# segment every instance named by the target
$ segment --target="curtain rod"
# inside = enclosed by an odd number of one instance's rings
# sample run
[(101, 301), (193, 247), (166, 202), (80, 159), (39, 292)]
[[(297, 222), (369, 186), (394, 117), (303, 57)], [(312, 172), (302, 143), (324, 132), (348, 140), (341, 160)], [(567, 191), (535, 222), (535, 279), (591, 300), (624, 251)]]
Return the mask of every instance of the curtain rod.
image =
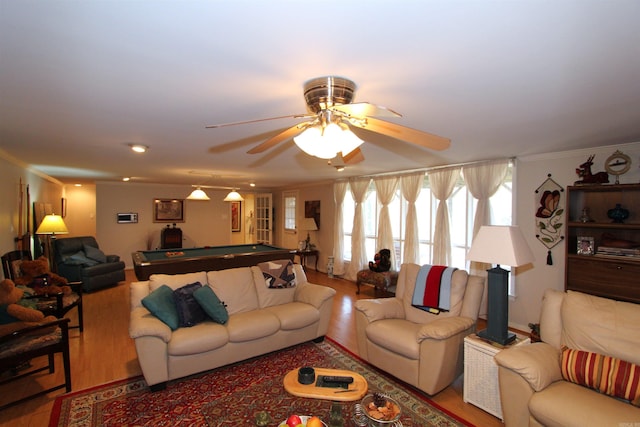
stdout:
[(389, 172), (385, 172), (374, 174), (365, 175), (348, 177), (348, 178), (337, 180), (335, 181), (348, 181), (349, 179), (366, 178), (371, 178), (394, 175), (397, 176), (402, 176), (409, 175), (420, 172), (424, 172), (425, 173), (436, 170), (440, 170), (453, 168), (473, 165), (490, 163), (495, 162), (502, 160), (507, 160), (512, 163), (515, 159), (515, 157), (511, 157), (509, 158), (502, 158), (487, 160), (483, 160), (468, 162), (464, 162), (453, 164), (425, 168), (413, 169), (401, 171)]

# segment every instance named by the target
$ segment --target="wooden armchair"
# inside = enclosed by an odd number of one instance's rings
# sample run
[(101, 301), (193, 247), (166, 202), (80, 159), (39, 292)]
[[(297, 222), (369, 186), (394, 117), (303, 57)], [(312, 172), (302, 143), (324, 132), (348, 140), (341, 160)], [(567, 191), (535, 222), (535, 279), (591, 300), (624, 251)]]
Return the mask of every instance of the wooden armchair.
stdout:
[[(36, 324), (21, 322), (15, 322), (13, 330), (0, 337), (0, 375), (10, 371), (7, 378), (1, 380), (0, 385), (19, 380), (25, 377), (48, 369), (50, 374), (55, 373), (55, 353), (62, 353), (64, 373), (64, 381), (44, 390), (38, 389), (38, 391), (25, 397), (20, 397), (5, 404), (4, 395), (0, 411), (23, 402), (65, 387), (67, 393), (71, 391), (71, 378), (68, 327), (69, 319), (65, 318)], [(28, 368), (26, 372), (21, 373), (14, 368), (30, 361), (37, 366)], [(42, 356), (47, 356), (48, 362), (46, 366), (41, 366), (41, 361), (33, 360)], [(15, 396), (13, 392), (3, 394)], [(15, 387), (10, 390), (19, 390)]]
[[(76, 307), (78, 311), (78, 325), (69, 326), (69, 328), (78, 328), (80, 332), (83, 332), (83, 319), (82, 282), (69, 282), (68, 284), (72, 290), (71, 295), (65, 295), (61, 293), (53, 295), (40, 296), (34, 297), (36, 300), (36, 307), (46, 315), (52, 315), (58, 318), (63, 318), (70, 311)], [(21, 276), (20, 263), (24, 260), (33, 260), (30, 251), (24, 250), (16, 250), (6, 253), (1, 257), (4, 277), (15, 281), (16, 278)]]

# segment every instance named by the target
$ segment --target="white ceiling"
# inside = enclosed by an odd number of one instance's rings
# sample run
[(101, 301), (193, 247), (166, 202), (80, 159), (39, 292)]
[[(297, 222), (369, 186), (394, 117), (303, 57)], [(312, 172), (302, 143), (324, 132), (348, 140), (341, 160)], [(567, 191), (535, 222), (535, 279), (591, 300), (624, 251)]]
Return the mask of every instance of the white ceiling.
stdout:
[[(216, 185), (245, 187), (254, 180), (260, 189), (354, 175), (412, 169), (494, 158), (550, 152), (640, 141), (640, 0), (576, 0), (300, 1), (185, 1), (117, 0), (105, 1), (0, 0), (0, 150), (66, 183), (82, 180), (117, 180), (126, 175), (139, 182)], [(301, 88), (306, 80), (325, 75), (345, 76), (359, 84), (355, 99), (393, 108), (404, 115), (394, 122), (451, 138), (451, 148), (440, 153), (360, 130), (366, 160), (340, 173), (323, 161), (303, 154), (290, 140), (262, 154), (250, 155), (245, 152), (278, 131), (297, 123), (293, 118), (218, 129), (205, 129), (205, 125), (307, 112)], [(137, 155), (127, 149), (128, 142), (151, 146), (147, 154)]]

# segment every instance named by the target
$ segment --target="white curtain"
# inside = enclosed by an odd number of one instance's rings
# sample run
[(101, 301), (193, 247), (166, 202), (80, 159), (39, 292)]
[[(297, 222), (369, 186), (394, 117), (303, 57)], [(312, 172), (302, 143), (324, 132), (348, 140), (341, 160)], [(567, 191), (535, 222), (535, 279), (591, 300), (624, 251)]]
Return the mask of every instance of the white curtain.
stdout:
[(345, 272), (343, 259), (344, 255), (343, 206), (344, 200), (348, 186), (348, 182), (334, 182), (334, 247), (333, 251), (334, 261), (334, 266), (333, 270), (335, 275), (344, 275)]
[(392, 228), (388, 205), (393, 201), (399, 182), (399, 177), (382, 177), (380, 178), (374, 178), (374, 182), (376, 189), (377, 198), (381, 206), (378, 225), (377, 240), (377, 245), (376, 250), (387, 249), (391, 250), (391, 261), (392, 269), (395, 270), (396, 264), (395, 248), (393, 238)]
[[(463, 166), (463, 174), (467, 187), (474, 198), (478, 199), (473, 228), (473, 240), (482, 225), (491, 225), (489, 198), (495, 194), (504, 180), (508, 171), (509, 159), (492, 162)], [(474, 262), (470, 262), (469, 274), (486, 277), (486, 270), (491, 268), (492, 264)], [(480, 310), (480, 315), (487, 315), (487, 290), (485, 286), (485, 290)]]
[(349, 181), (349, 185), (355, 204), (355, 209), (351, 245), (351, 260), (345, 277), (350, 280), (356, 281), (357, 272), (361, 270), (368, 262), (365, 245), (364, 216), (362, 204), (366, 199), (370, 181), (369, 177), (364, 179), (354, 179)]
[(448, 207), (446, 201), (451, 196), (460, 173), (460, 168), (452, 168), (450, 169), (437, 170), (428, 173), (431, 189), (434, 196), (438, 199), (438, 203), (433, 240), (433, 255), (432, 264), (437, 265), (451, 265), (451, 255), (450, 232)]
[(474, 219), (473, 233), (474, 238), (481, 226), (490, 224), (490, 207), (489, 200), (497, 191), (504, 180), (508, 170), (509, 160), (505, 159), (487, 163), (467, 165), (462, 167), (462, 173), (468, 189), (473, 196), (478, 202)]
[(417, 218), (417, 212), (415, 204), (418, 198), (424, 182), (424, 172), (417, 174), (409, 175), (401, 177), (401, 185), (402, 195), (408, 204), (407, 208), (403, 254), (403, 263), (413, 263), (420, 264), (419, 241), (419, 224)]

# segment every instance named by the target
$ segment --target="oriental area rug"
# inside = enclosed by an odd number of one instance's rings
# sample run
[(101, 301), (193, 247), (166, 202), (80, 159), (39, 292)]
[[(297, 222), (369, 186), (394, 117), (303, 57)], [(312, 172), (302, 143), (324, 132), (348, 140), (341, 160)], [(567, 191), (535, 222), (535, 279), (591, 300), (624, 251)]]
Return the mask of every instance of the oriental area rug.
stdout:
[[(324, 342), (303, 344), (185, 378), (169, 382), (165, 391), (151, 392), (142, 377), (118, 381), (59, 396), (54, 403), (49, 426), (172, 426), (254, 426), (257, 413), (266, 412), (272, 421), (268, 425), (277, 426), (291, 414), (316, 415), (328, 423), (333, 401), (295, 397), (285, 392), (283, 379), (287, 372), (302, 366), (311, 366), (349, 370), (359, 373), (367, 380), (370, 392), (383, 392), (400, 403), (402, 412), (401, 422), (404, 427), (423, 426), (451, 427), (473, 425), (437, 406), (428, 397), (382, 372), (327, 338)], [(354, 425), (351, 420), (355, 402), (340, 402), (345, 427)]]

